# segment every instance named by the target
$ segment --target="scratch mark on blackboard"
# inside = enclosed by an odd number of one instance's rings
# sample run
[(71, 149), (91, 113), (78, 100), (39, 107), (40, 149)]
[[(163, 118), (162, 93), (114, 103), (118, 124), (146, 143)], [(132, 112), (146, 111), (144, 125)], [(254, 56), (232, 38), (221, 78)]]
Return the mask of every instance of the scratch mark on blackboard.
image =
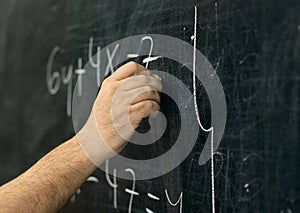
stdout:
[(215, 17), (216, 27), (215, 32), (216, 30), (216, 40), (217, 50), (217, 54), (219, 51), (219, 41), (218, 26), (218, 4), (219, 3), (215, 2)]
[(280, 210), (280, 213), (292, 213), (292, 210), (291, 209), (288, 209), (284, 210)]
[(228, 193), (228, 186), (229, 178), (228, 180), (229, 171), (229, 167), (230, 153), (229, 146), (227, 149), (227, 156), (226, 165), (225, 184), (225, 205), (226, 205), (224, 209), (227, 209), (227, 205)]
[(191, 173), (192, 166), (194, 159), (192, 159), (189, 165), (188, 173), (187, 182), (188, 183), (189, 183), (190, 175), (190, 171)]
[(240, 65), (245, 63), (245, 60), (246, 62), (249, 58), (254, 57), (256, 60), (258, 58), (258, 54), (256, 53), (251, 53), (247, 55), (241, 60), (239, 62)]
[(215, 151), (214, 156), (220, 156), (221, 160), (221, 166), (220, 164), (219, 168), (217, 172), (215, 172), (215, 177), (218, 177), (219, 174), (222, 170), (224, 163), (224, 158), (222, 153), (220, 152), (216, 152)]
[(260, 179), (256, 178), (248, 182), (243, 185), (243, 189), (247, 192), (237, 201), (242, 202), (247, 202), (251, 200), (253, 198), (262, 190), (264, 186), (264, 182)]
[(249, 158), (254, 157), (259, 157), (259, 155), (255, 153), (252, 153), (250, 154), (245, 157), (244, 157), (242, 161), (244, 162), (248, 160)]

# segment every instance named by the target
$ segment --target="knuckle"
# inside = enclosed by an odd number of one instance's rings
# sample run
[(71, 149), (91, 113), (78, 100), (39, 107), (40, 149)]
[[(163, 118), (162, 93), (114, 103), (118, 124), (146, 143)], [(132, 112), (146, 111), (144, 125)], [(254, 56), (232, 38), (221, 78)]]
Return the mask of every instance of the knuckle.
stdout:
[(111, 82), (108, 82), (104, 85), (108, 87), (108, 91), (111, 92), (113, 92), (113, 94), (116, 90), (116, 86), (115, 85), (110, 83)]
[(139, 64), (133, 61), (130, 61), (129, 63), (128, 61), (128, 65), (134, 69), (137, 69), (139, 66)]
[(150, 95), (153, 97), (157, 96), (157, 92), (153, 89), (151, 90), (150, 91)]
[(157, 108), (156, 111), (160, 111), (160, 104), (157, 104)]
[(118, 96), (122, 95), (122, 90), (121, 90), (119, 85), (115, 83), (113, 83), (109, 85), (108, 97), (109, 96), (119, 95)]
[(138, 75), (137, 78), (138, 81), (144, 83), (144, 84), (148, 83), (148, 80), (146, 76), (144, 75)]
[(156, 103), (154, 101), (150, 101), (150, 109), (152, 110), (156, 108)]
[(149, 92), (153, 91), (153, 88), (151, 86), (147, 85), (146, 87), (145, 85), (145, 91)]
[(151, 101), (145, 101), (144, 104), (144, 109), (148, 110), (151, 109), (152, 105)]
[(148, 76), (144, 75), (140, 75), (142, 76), (142, 80), (145, 84), (149, 83), (149, 79)]
[(155, 91), (152, 89), (153, 90), (149, 90), (145, 92), (145, 97), (149, 99), (152, 99), (156, 97)]
[(114, 83), (111, 83), (111, 86), (113, 90), (116, 90), (120, 88), (120, 84), (116, 82), (112, 82)]
[(104, 79), (102, 83), (104, 85), (106, 85), (110, 83), (111, 81), (110, 77), (109, 77), (105, 79)]
[(160, 81), (156, 81), (158, 82), (155, 82), (155, 87), (158, 91), (162, 91), (163, 87), (161, 82)]
[(156, 97), (158, 102), (160, 103), (161, 99), (159, 94), (157, 92), (156, 95), (157, 93)]
[(163, 89), (162, 84), (159, 84), (157, 90), (161, 92)]

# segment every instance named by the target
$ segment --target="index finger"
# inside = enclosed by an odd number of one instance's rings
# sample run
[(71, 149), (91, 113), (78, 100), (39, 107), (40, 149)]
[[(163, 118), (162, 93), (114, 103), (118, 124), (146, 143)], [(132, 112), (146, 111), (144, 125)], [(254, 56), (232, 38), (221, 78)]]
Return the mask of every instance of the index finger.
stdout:
[(132, 62), (129, 62), (117, 69), (111, 76), (111, 78), (112, 78), (119, 81), (125, 79), (134, 75), (140, 72), (148, 70), (145, 67), (135, 62), (131, 61)]

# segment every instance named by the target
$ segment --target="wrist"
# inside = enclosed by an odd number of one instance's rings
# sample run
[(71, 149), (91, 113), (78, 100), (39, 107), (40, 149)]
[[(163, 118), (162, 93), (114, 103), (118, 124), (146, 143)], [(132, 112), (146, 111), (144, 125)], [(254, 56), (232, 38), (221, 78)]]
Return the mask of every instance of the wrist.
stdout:
[(103, 162), (109, 158), (110, 158), (115, 155), (115, 151), (106, 143), (101, 135), (100, 131), (96, 122), (93, 111), (92, 112), (88, 120), (82, 129), (76, 134), (75, 138), (81, 149), (81, 150), (87, 159), (88, 158), (95, 166), (99, 167)]

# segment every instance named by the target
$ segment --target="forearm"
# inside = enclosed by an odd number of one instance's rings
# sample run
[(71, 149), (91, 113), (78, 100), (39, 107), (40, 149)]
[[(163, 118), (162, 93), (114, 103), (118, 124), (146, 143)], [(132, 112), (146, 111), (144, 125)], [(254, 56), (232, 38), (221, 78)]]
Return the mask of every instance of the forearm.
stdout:
[[(162, 91), (162, 86), (159, 77), (151, 74), (142, 66), (133, 62), (129, 62), (121, 67), (102, 83), (100, 91), (95, 101), (91, 115), (83, 129), (72, 139), (53, 150), (22, 175), (0, 188), (0, 212), (54, 212), (60, 209), (86, 180), (91, 173), (96, 169), (96, 165), (100, 165), (107, 159), (118, 153), (125, 147), (127, 143), (126, 139), (130, 137), (142, 119), (148, 117), (154, 112), (159, 111), (160, 97), (158, 91)], [(125, 138), (119, 135), (121, 129), (125, 130)], [(113, 111), (114, 106), (117, 106), (121, 110)], [(113, 98), (118, 101), (113, 103)], [(113, 118), (117, 120), (116, 124), (113, 120)], [(78, 139), (80, 137), (80, 146)]]
[(85, 155), (80, 146), (75, 136), (74, 138), (56, 148), (44, 157), (26, 172), (0, 188), (0, 201), (1, 211), (6, 212), (14, 212), (18, 210), (24, 212), (54, 212), (61, 208), (84, 182), (85, 182), (88, 177), (96, 168)]

